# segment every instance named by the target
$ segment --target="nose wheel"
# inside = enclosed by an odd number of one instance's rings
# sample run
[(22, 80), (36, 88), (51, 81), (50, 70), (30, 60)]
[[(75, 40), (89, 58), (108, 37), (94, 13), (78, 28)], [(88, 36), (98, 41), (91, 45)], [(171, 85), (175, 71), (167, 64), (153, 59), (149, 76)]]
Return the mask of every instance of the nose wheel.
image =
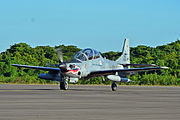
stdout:
[(60, 89), (63, 90), (67, 90), (68, 88), (68, 82), (66, 81), (62, 82), (60, 82)]
[(116, 82), (112, 82), (111, 86), (112, 90), (112, 91), (116, 91), (117, 89), (117, 83)]

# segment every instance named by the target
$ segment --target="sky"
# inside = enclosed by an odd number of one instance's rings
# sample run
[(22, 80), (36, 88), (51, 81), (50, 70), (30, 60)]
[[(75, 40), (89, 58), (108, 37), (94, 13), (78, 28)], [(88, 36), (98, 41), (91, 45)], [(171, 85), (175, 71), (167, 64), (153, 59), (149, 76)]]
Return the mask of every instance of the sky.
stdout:
[(167, 44), (175, 41), (180, 38), (180, 0), (0, 0), (0, 52), (6, 51), (12, 44), (23, 42), (28, 44), (32, 47), (41, 46), (57, 46), (62, 44), (67, 45), (74, 45), (81, 49), (88, 48), (93, 48), (101, 52), (116, 51), (114, 52), (121, 51), (123, 44), (125, 38), (130, 38), (130, 47), (135, 47), (139, 45), (144, 45), (154, 47)]

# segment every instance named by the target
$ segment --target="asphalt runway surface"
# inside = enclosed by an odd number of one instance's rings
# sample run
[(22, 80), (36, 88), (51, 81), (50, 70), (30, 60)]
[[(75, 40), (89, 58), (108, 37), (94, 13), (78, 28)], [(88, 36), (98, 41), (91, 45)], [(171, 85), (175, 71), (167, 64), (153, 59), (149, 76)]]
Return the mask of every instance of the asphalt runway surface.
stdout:
[(152, 86), (148, 87), (142, 86), (118, 86), (117, 91), (111, 91), (110, 86), (89, 86), (71, 85), (69, 90), (65, 91), (63, 90), (59, 90), (59, 85), (16, 85), (0, 84), (0, 120), (121, 120), (119, 119), (126, 120), (180, 120), (180, 87), (164, 87)]

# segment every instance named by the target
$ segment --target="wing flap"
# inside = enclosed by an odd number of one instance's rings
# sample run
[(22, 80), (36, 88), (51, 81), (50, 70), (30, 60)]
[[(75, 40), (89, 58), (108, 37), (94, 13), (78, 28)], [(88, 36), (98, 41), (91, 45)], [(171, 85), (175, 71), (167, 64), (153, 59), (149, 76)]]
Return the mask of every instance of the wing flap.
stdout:
[(140, 67), (157, 67), (157, 65), (153, 64), (134, 64), (130, 63), (132, 64), (122, 64), (120, 65), (127, 66)]
[(126, 73), (130, 72), (128, 73), (133, 72), (139, 72), (150, 71), (162, 69), (168, 69), (168, 67), (146, 67), (144, 68), (137, 68), (123, 69), (114, 69), (108, 70), (94, 71), (89, 74), (92, 75), (107, 75), (112, 74), (118, 72), (126, 72)]

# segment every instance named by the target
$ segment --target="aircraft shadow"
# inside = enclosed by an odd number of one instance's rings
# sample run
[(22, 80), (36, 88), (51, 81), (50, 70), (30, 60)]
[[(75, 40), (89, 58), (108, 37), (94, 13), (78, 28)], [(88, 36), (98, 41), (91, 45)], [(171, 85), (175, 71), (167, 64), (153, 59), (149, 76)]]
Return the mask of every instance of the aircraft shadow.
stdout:
[(46, 90), (44, 91), (53, 90), (60, 90), (58, 89), (0, 89), (0, 91), (5, 91), (6, 90), (11, 91), (22, 90), (29, 91), (27, 90), (32, 91), (35, 90), (33, 91), (38, 90)]
[(107, 90), (103, 89), (82, 89), (84, 88), (80, 89), (76, 89), (72, 88), (73, 89), (69, 89), (67, 90), (74, 91), (94, 91), (99, 92), (97, 91), (101, 92), (105, 92), (110, 91), (112, 90), (106, 89)]
[(91, 89), (76, 89), (72, 88), (72, 89), (65, 90), (55, 89), (0, 89), (0, 91), (38, 91), (36, 90), (41, 91), (94, 91), (99, 92), (97, 91), (102, 92), (112, 91), (110, 90), (106, 89), (108, 90), (100, 89), (93, 89), (95, 90)]

